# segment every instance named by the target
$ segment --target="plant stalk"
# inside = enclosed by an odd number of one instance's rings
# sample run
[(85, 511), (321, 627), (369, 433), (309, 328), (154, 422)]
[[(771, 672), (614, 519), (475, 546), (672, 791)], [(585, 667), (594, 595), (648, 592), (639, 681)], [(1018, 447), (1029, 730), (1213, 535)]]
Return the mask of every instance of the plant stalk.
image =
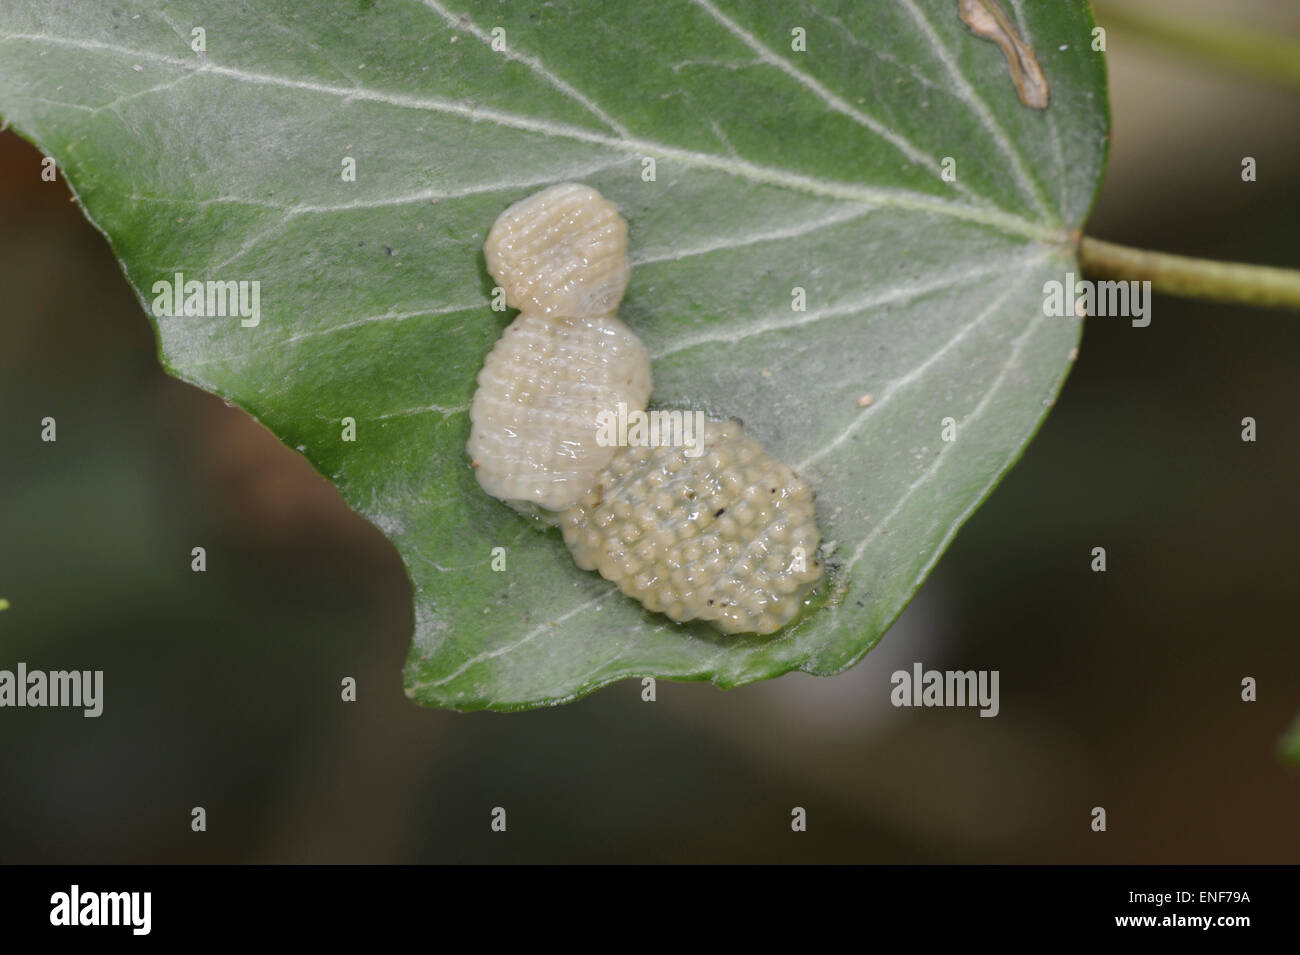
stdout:
[(1293, 87), (1300, 87), (1300, 42), (1291, 37), (1240, 26), (1235, 22), (1197, 20), (1187, 16), (1133, 10), (1131, 0), (1118, 3), (1094, 0), (1095, 17), (1101, 26), (1125, 32), (1180, 55), (1220, 66), (1245, 75)]
[(1172, 295), (1264, 307), (1300, 309), (1300, 271), (1273, 267), (1200, 259), (1132, 248), (1084, 236), (1079, 245), (1079, 261), (1083, 272), (1100, 279), (1150, 281), (1153, 291)]

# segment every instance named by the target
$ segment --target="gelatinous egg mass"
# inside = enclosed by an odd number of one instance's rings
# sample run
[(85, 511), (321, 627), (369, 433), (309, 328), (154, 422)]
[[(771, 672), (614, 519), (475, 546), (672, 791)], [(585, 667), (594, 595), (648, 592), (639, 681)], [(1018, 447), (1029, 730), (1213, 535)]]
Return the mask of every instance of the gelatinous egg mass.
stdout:
[(788, 467), (771, 457), (734, 421), (705, 423), (699, 444), (620, 447), (602, 444), (601, 414), (644, 412), (651, 390), (650, 360), (641, 342), (614, 314), (628, 283), (627, 226), (615, 206), (590, 187), (569, 183), (550, 187), (507, 208), (493, 224), (484, 246), (488, 270), (505, 291), (506, 303), (521, 311), (487, 356), (470, 410), (471, 430), (468, 448), (479, 483), (490, 494), (522, 510), (539, 509), (553, 522), (557, 511), (565, 540), (580, 568), (597, 571), (648, 608), (678, 621), (705, 619), (725, 633), (772, 633), (793, 620), (822, 573), (811, 488)]
[(506, 303), (521, 310), (487, 357), (470, 410), (471, 432), (468, 448), (480, 485), (490, 494), (515, 506), (530, 505), (557, 512), (573, 505), (612, 456), (616, 448), (599, 444), (599, 413), (615, 413), (622, 402), (630, 412), (644, 410), (651, 388), (650, 360), (641, 342), (614, 314), (627, 283), (626, 225), (615, 206), (590, 187), (569, 183), (550, 187), (507, 208), (493, 224), (484, 248), (489, 271), (506, 290)]
[(595, 570), (650, 609), (677, 621), (705, 619), (725, 633), (773, 633), (798, 615), (802, 600), (823, 574), (817, 551), (820, 542), (811, 488), (788, 467), (770, 456), (734, 421), (708, 421), (704, 429), (703, 453), (691, 458), (683, 447), (622, 447), (575, 505), (561, 516), (561, 532), (576, 562), (582, 569)]
[(496, 219), (484, 246), (487, 270), (504, 290), (507, 304), (522, 311), (566, 316), (613, 315), (628, 284), (627, 226), (614, 205), (588, 186), (568, 182), (548, 188), (510, 206)]
[(508, 326), (487, 357), (470, 410), (471, 432), (468, 448), (480, 485), (492, 496), (511, 502), (528, 502), (553, 512), (569, 507), (594, 483), (597, 472), (608, 464), (617, 448), (598, 444), (598, 416), (601, 411), (613, 411), (621, 401), (633, 409), (644, 409), (651, 390), (650, 362), (643, 344), (622, 322), (612, 316), (560, 317), (524, 312)]

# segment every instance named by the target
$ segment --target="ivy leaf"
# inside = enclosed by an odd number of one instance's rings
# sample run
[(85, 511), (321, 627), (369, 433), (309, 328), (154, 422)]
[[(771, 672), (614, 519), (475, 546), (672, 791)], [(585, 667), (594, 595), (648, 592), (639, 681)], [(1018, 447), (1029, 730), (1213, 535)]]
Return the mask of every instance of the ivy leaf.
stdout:
[[(1036, 55), (1052, 95), (1047, 110), (1022, 106), (1003, 50), (964, 27), (956, 0), (775, 4), (751, 0), (679, 0), (663, 4), (562, 0), (521, 10), (463, 0), (361, 0), (351, 16), (296, 0), (235, 4), (181, 0), (116, 0), (111, 8), (25, 0), (0, 12), (0, 114), (56, 160), (93, 222), (104, 231), (148, 310), (158, 281), (260, 282), (258, 324), (232, 317), (156, 317), (163, 363), (172, 374), (236, 402), (299, 451), (399, 548), (414, 587), (416, 629), (405, 675), (408, 694), (425, 705), (514, 710), (570, 700), (621, 677), (646, 675), (738, 685), (797, 669), (831, 675), (857, 662), (897, 616), (961, 526), (1020, 454), (1060, 389), (1081, 331), (1078, 320), (1044, 315), (1043, 283), (1076, 268), (1072, 243), (1099, 185), (1108, 134), (1103, 61), (1091, 48), (1092, 17), (1085, 3), (1000, 0), (1007, 20)], [(494, 311), (480, 247), (493, 218), (510, 203), (552, 183), (576, 180), (592, 185), (618, 204), (630, 224), (633, 278), (620, 314), (653, 354), (654, 403), (738, 416), (769, 452), (797, 468), (813, 485), (829, 561), (820, 607), (773, 637), (731, 637), (650, 614), (598, 576), (576, 569), (557, 533), (541, 533), (477, 487), (465, 450), (476, 371), (511, 315)]]

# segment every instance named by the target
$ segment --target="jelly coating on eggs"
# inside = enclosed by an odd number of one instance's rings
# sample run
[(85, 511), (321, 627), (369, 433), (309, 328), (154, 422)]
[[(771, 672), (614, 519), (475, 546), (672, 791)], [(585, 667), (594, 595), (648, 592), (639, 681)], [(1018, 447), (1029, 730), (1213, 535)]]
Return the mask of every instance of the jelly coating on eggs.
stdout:
[(644, 409), (651, 390), (650, 361), (642, 342), (616, 317), (557, 317), (525, 312), (517, 317), (505, 330), (486, 359), (470, 409), (471, 431), (468, 447), (478, 481), (488, 494), (509, 502), (527, 502), (555, 512), (571, 506), (595, 482), (596, 474), (609, 463), (617, 448), (598, 444), (598, 413), (615, 410), (619, 401), (634, 409)]
[(651, 390), (650, 358), (640, 341), (614, 314), (628, 284), (627, 226), (615, 206), (590, 187), (570, 183), (550, 187), (507, 208), (493, 224), (484, 246), (488, 270), (506, 292), (506, 303), (521, 310), (487, 357), (470, 410), (471, 430), (468, 450), (483, 490), (522, 511), (559, 522), (567, 545), (580, 568), (597, 571), (642, 604), (677, 621), (706, 620), (725, 633), (773, 633), (794, 619), (823, 572), (811, 488), (788, 467), (770, 456), (735, 421), (705, 422), (700, 456), (689, 455), (685, 447), (614, 447), (601, 444), (600, 414), (644, 412)]
[(578, 501), (561, 516), (560, 529), (578, 566), (596, 571), (651, 610), (664, 613), (675, 621), (706, 620), (725, 633), (773, 633), (798, 615), (802, 600), (824, 573), (816, 552), (820, 543), (811, 488), (788, 467), (770, 456), (734, 421), (708, 421), (705, 427), (702, 455), (692, 458), (680, 447), (622, 447)]
[(522, 311), (565, 316), (613, 315), (628, 284), (627, 225), (614, 204), (586, 185), (567, 183), (550, 187), (508, 207), (493, 224), (484, 246), (487, 270), (505, 291), (507, 305)]

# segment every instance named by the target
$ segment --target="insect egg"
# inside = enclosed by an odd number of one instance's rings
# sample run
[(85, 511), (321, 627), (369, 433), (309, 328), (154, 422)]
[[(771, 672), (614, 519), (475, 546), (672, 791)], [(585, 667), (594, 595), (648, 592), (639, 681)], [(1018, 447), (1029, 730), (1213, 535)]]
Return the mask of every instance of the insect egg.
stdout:
[[(820, 542), (810, 486), (785, 465), (771, 457), (735, 422), (705, 421), (702, 455), (692, 458), (680, 447), (622, 449), (560, 520), (561, 532), (578, 566), (597, 571), (647, 607), (678, 621), (705, 619), (725, 633), (773, 633), (797, 616), (803, 598), (823, 575), (816, 553)], [(651, 492), (651, 476), (661, 479)]]
[(494, 223), (483, 248), (488, 271), (504, 289), (507, 304), (520, 310), (486, 358), (470, 410), (469, 450), (479, 484), (490, 494), (519, 509), (540, 508), (560, 524), (565, 542), (579, 567), (597, 571), (643, 605), (676, 621), (705, 620), (726, 633), (772, 633), (793, 620), (823, 572), (817, 553), (820, 542), (810, 486), (745, 434), (739, 421), (704, 421), (697, 455), (673, 444), (617, 446), (602, 443), (601, 414), (642, 414), (651, 393), (650, 361), (642, 342), (614, 315), (628, 282), (627, 226), (615, 206), (590, 187), (571, 183), (550, 187), (507, 208)]
[(525, 313), (536, 312), (566, 316), (613, 315), (628, 284), (627, 225), (614, 205), (592, 188), (574, 182), (552, 186), (507, 208), (496, 220), (484, 245), (487, 270), (505, 290), (506, 304)]
[(651, 390), (650, 360), (642, 343), (614, 314), (627, 284), (626, 225), (615, 206), (594, 190), (578, 184), (561, 184), (544, 190), (507, 208), (492, 226), (483, 250), (489, 271), (505, 290), (507, 304), (521, 310), (487, 356), (470, 409), (471, 431), (468, 449), (480, 485), (490, 494), (517, 507), (559, 511), (572, 505), (614, 455), (615, 448), (599, 443), (599, 414), (616, 410), (621, 402), (630, 411), (643, 411)]
[(591, 485), (596, 473), (609, 462), (616, 448), (598, 444), (598, 413), (623, 401), (631, 408), (643, 409), (651, 391), (649, 359), (642, 342), (616, 317), (556, 317), (524, 312), (509, 325), (486, 359), (470, 411), (471, 433), (468, 449), (481, 487), (493, 496), (506, 501), (531, 503), (552, 512), (569, 506)]

